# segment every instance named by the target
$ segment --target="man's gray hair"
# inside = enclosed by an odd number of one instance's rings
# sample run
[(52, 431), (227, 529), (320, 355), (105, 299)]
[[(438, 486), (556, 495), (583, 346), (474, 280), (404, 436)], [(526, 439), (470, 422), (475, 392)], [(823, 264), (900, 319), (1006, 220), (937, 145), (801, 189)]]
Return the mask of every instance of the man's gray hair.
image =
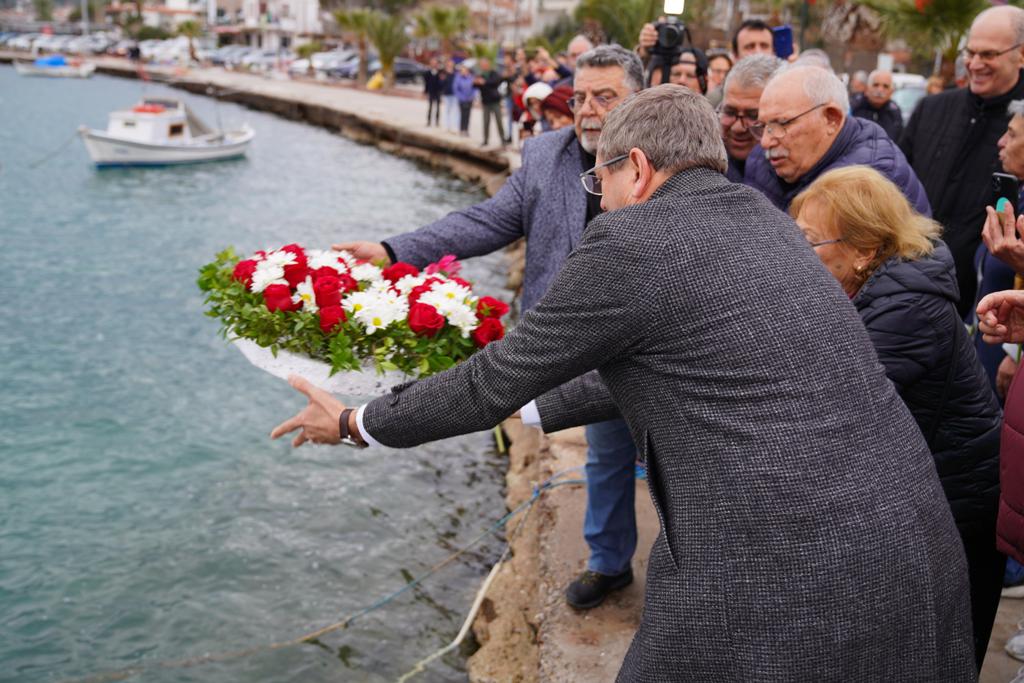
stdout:
[(769, 84), (789, 73), (800, 78), (805, 93), (813, 106), (833, 104), (846, 113), (850, 110), (849, 96), (845, 87), (840, 79), (833, 73), (817, 67), (797, 64), (793, 64), (778, 70), (769, 82)]
[(784, 61), (772, 55), (764, 54), (754, 54), (739, 60), (729, 73), (723, 85), (723, 93), (727, 92), (731, 86), (743, 89), (762, 89), (777, 71), (785, 65)]
[(1024, 99), (1011, 101), (1007, 109), (1008, 113), (1012, 116), (1024, 116)]
[(604, 161), (628, 153), (633, 147), (642, 150), (656, 170), (673, 174), (689, 168), (704, 167), (724, 173), (727, 168), (727, 155), (721, 136), (721, 124), (712, 106), (705, 97), (685, 87), (672, 84), (663, 84), (634, 94), (607, 115), (600, 138), (597, 156)]
[(828, 71), (834, 73), (829, 55), (823, 50), (816, 48), (811, 48), (801, 52), (794, 63), (794, 65), (809, 66), (814, 66)]
[(635, 91), (643, 90), (644, 82), (644, 72), (642, 62), (637, 54), (616, 44), (598, 46), (584, 53), (577, 58), (576, 65), (577, 72), (584, 68), (604, 68), (617, 67), (622, 68), (625, 74), (625, 85)]

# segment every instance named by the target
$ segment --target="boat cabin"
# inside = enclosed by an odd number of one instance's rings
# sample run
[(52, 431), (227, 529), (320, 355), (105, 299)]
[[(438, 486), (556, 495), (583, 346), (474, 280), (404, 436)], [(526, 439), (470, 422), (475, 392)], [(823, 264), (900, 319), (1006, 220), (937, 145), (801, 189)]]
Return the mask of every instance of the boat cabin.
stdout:
[(131, 109), (111, 112), (108, 123), (107, 134), (123, 139), (152, 144), (188, 145), (197, 139), (211, 136), (214, 132), (196, 118), (181, 101), (169, 99), (146, 98)]

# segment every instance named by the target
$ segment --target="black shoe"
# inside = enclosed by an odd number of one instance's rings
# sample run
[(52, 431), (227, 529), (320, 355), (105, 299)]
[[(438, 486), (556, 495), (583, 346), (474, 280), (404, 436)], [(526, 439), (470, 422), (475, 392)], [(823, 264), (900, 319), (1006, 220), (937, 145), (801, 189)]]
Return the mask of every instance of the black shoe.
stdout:
[(584, 571), (578, 578), (569, 585), (566, 591), (566, 600), (571, 607), (582, 610), (593, 608), (601, 604), (610, 593), (623, 588), (631, 584), (633, 580), (632, 569), (628, 569), (620, 574), (611, 576), (588, 570)]

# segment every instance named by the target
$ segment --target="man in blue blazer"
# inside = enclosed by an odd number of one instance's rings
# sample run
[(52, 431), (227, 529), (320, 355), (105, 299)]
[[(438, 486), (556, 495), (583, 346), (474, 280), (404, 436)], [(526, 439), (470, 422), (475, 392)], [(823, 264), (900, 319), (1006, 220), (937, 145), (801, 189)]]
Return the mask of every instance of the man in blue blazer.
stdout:
[[(579, 56), (574, 81), (574, 126), (527, 140), (522, 151), (523, 163), (494, 197), (409, 233), (392, 237), (383, 242), (359, 242), (334, 245), (364, 259), (402, 261), (422, 267), (449, 253), (462, 259), (491, 253), (519, 239), (526, 238), (526, 260), (521, 310), (527, 311), (540, 300), (579, 241), (589, 220), (601, 212), (600, 199), (584, 192), (579, 174), (594, 165), (598, 141), (606, 114), (643, 86), (643, 67), (636, 54), (616, 45), (603, 45)], [(631, 561), (637, 542), (635, 514), (635, 447), (624, 420), (616, 419), (587, 426), (588, 451), (586, 468), (588, 497), (584, 534), (591, 552), (587, 569), (566, 589), (567, 602), (580, 610), (599, 605), (608, 593), (632, 583)]]

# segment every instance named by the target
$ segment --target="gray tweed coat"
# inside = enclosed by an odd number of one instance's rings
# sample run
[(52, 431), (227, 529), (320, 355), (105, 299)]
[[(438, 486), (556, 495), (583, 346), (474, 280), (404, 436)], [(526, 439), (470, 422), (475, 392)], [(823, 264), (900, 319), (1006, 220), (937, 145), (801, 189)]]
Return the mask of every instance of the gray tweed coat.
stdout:
[(362, 418), (367, 431), (384, 444), (400, 448), (492, 426), (534, 397), (594, 368), (598, 370), (645, 455), (650, 487), (662, 528), (651, 554), (643, 619), (619, 674), (619, 681), (795, 682), (968, 681), (975, 680), (966, 569), (962, 548), (925, 441), (880, 365), (857, 312), (791, 221), (758, 193), (704, 168), (674, 175), (648, 202), (595, 217), (548, 293), (507, 336), (447, 373), (401, 387), (369, 404)]

